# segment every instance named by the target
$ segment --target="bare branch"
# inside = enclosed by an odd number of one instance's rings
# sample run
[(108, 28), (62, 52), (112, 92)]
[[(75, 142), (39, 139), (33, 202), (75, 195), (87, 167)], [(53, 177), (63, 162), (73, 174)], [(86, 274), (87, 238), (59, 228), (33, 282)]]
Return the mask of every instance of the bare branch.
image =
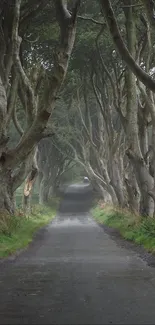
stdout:
[(126, 46), (121, 35), (113, 10), (111, 5), (110, 0), (100, 0), (103, 10), (104, 11), (106, 20), (109, 27), (110, 32), (117, 49), (119, 53), (127, 65), (132, 71), (141, 82), (148, 88), (154, 92), (155, 92), (155, 82), (150, 75), (145, 72), (135, 61)]
[(146, 10), (147, 15), (151, 25), (152, 25), (153, 29), (155, 27), (155, 23), (154, 10), (154, 2), (151, 0), (142, 0), (142, 2)]
[(16, 102), (17, 96), (18, 82), (18, 78), (16, 74), (14, 72), (12, 76), (13, 79), (11, 85), (8, 101), (7, 110), (6, 123), (6, 127), (8, 126), (12, 117), (13, 112)]
[[(121, 108), (118, 102), (118, 101), (115, 84), (113, 80), (112, 76), (107, 67), (105, 63), (104, 62), (101, 52), (99, 44), (99, 39), (102, 34), (104, 30), (102, 27), (101, 30), (98, 35), (96, 39), (96, 46), (98, 50), (98, 51), (102, 66), (110, 82), (112, 88), (114, 104), (116, 110), (119, 114), (123, 125), (125, 126), (126, 122), (126, 120), (122, 113)], [(117, 79), (116, 84), (118, 84), (118, 80)]]
[(82, 16), (78, 15), (77, 18), (83, 20), (89, 21), (94, 23), (98, 25), (106, 27), (106, 24), (103, 22), (98, 21), (94, 19), (91, 17)]
[(84, 120), (83, 117), (80, 105), (80, 100), (79, 89), (77, 89), (77, 97), (78, 105), (77, 105), (79, 112), (81, 120), (83, 126), (87, 136), (92, 145), (92, 146), (96, 147), (96, 146), (91, 137), (86, 125)]
[[(31, 171), (26, 180), (24, 190), (24, 203), (27, 203), (27, 198), (30, 196), (33, 186), (34, 183), (38, 174), (38, 170), (37, 157), (38, 148), (35, 149), (35, 154), (34, 154), (32, 166)], [(27, 206), (24, 207), (27, 208)]]
[(72, 11), (72, 23), (74, 24), (77, 18), (77, 14), (80, 6), (81, 0), (76, 0), (74, 7)]
[(20, 13), (21, 0), (16, 0), (14, 11), (14, 16), (12, 32), (13, 52), (13, 56), (14, 62), (17, 72), (18, 73), (25, 91), (26, 92), (29, 99), (29, 104), (31, 107), (31, 108), (35, 110), (36, 108), (36, 102), (33, 89), (31, 86), (30, 82), (22, 66), (19, 55), (20, 49), (21, 39), (18, 34), (19, 27)]
[(34, 151), (31, 152), (31, 153), (22, 163), (12, 176), (13, 191), (14, 191), (20, 186), (27, 176), (31, 169), (32, 165), (33, 158), (34, 154)]
[[(50, 79), (47, 80), (47, 85), (44, 96), (46, 102), (40, 101), (42, 105), (39, 106), (36, 116), (32, 122), (31, 126), (22, 137), (16, 148), (10, 151), (8, 154), (9, 159), (5, 161), (5, 165), (13, 166), (17, 164), (28, 156), (43, 136), (43, 133), (46, 127), (52, 111), (54, 109), (57, 93), (61, 86), (64, 80), (68, 67), (69, 59), (73, 48), (75, 37), (76, 27), (66, 7), (67, 3), (65, 0), (54, 0), (55, 5), (57, 14), (57, 18), (60, 28), (60, 33), (61, 39), (60, 46), (57, 51), (55, 57), (54, 65), (53, 74)], [(13, 49), (15, 63), (19, 73), (21, 79), (26, 91), (31, 107), (35, 109), (36, 105), (36, 99), (34, 95), (34, 92), (28, 79), (23, 70), (19, 57), (19, 48), (20, 44), (18, 34), (19, 19), (20, 9), (20, 1), (16, 0), (15, 13), (13, 35), (14, 46)]]
[(146, 104), (147, 104), (148, 109), (151, 115), (153, 123), (155, 123), (155, 108), (154, 103), (148, 95), (143, 85), (139, 82), (137, 82), (139, 88), (144, 99)]
[(14, 124), (16, 128), (16, 129), (21, 136), (23, 135), (24, 131), (21, 126), (18, 120), (17, 115), (16, 109), (17, 109), (16, 105), (14, 105), (13, 112), (13, 116), (12, 116)]

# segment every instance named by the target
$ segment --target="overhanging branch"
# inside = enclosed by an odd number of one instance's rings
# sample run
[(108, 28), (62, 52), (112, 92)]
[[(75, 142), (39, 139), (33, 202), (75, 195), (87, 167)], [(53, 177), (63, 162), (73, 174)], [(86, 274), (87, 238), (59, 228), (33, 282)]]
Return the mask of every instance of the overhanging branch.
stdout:
[(155, 82), (150, 75), (145, 72), (135, 61), (126, 46), (121, 35), (118, 24), (117, 23), (114, 12), (112, 8), (110, 0), (100, 0), (100, 1), (105, 17), (108, 26), (114, 43), (120, 55), (125, 62), (129, 68), (142, 83), (148, 88), (154, 92), (155, 92)]
[(89, 21), (95, 24), (106, 27), (106, 24), (103, 22), (98, 21), (94, 19), (91, 17), (89, 17), (78, 15), (77, 18), (82, 20)]

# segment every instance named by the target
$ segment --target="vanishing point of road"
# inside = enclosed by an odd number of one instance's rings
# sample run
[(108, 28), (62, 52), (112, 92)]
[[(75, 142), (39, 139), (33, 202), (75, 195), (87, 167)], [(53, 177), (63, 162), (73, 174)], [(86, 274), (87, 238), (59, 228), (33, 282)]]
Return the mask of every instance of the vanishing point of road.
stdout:
[(116, 242), (98, 225), (94, 222), (88, 213), (72, 215), (68, 213), (64, 215), (59, 214), (52, 223), (39, 233), (34, 241), (27, 250), (11, 261), (0, 263), (0, 324), (155, 324), (155, 269), (150, 267), (132, 250), (118, 246)]

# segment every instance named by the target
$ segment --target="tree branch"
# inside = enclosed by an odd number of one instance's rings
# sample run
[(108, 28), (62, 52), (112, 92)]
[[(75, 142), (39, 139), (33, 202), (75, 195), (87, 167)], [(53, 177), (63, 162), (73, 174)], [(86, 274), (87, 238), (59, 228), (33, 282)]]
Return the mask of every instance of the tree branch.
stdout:
[[(42, 139), (44, 131), (47, 125), (47, 123), (54, 108), (57, 94), (65, 78), (71, 53), (73, 48), (75, 38), (76, 28), (75, 22), (73, 20), (67, 9), (67, 1), (63, 0), (54, 0), (56, 10), (57, 14), (57, 18), (60, 28), (60, 45), (56, 53), (55, 58), (53, 72), (52, 76), (47, 80), (47, 87), (44, 94), (45, 102), (40, 100), (41, 104), (38, 108), (37, 113), (29, 128), (22, 137), (16, 148), (8, 152), (8, 160), (6, 156), (5, 166), (13, 167), (20, 163), (24, 159), (30, 154), (35, 147), (38, 142)], [(13, 34), (12, 38), (14, 43), (13, 50), (15, 63), (19, 73), (21, 79), (24, 85), (27, 92), (27, 99), (30, 96), (29, 102), (34, 109), (36, 106), (34, 92), (29, 81), (22, 68), (19, 56), (19, 50), (20, 44), (19, 40), (18, 33), (20, 10), (20, 0), (16, 0), (14, 23)], [(74, 10), (76, 11), (78, 8), (77, 3)]]
[(150, 76), (150, 75), (145, 72), (135, 61), (126, 46), (121, 35), (113, 10), (111, 5), (110, 0), (100, 0), (102, 6), (103, 12), (104, 10), (106, 20), (112, 37), (114, 43), (119, 53), (127, 65), (132, 71), (141, 82), (148, 88), (154, 92), (155, 92), (155, 82)]
[(80, 116), (81, 121), (87, 136), (93, 147), (96, 147), (95, 143), (93, 141), (93, 139), (92, 139), (87, 127), (83, 118), (83, 117), (80, 105), (80, 100), (79, 89), (77, 89), (77, 99), (78, 105), (77, 105)]
[(18, 120), (17, 115), (16, 109), (17, 109), (16, 105), (15, 104), (13, 110), (13, 114), (12, 118), (17, 131), (20, 135), (21, 137), (24, 133), (24, 131), (21, 126)]
[(98, 25), (106, 27), (106, 24), (103, 22), (98, 21), (94, 19), (91, 17), (82, 16), (78, 15), (77, 18), (83, 20), (89, 21), (94, 23)]
[(12, 81), (9, 95), (7, 109), (6, 123), (6, 127), (8, 126), (12, 117), (13, 112), (16, 102), (17, 96), (18, 82), (18, 78), (14, 70), (12, 76)]
[(34, 111), (36, 108), (36, 102), (33, 89), (31, 86), (30, 82), (23, 68), (21, 63), (19, 54), (20, 52), (20, 45), (22, 40), (21, 39), (18, 34), (20, 17), (20, 12), (21, 0), (16, 0), (14, 12), (14, 16), (12, 32), (13, 53), (13, 57), (15, 66), (20, 78), (26, 94), (29, 99), (29, 104)]
[(20, 21), (20, 31), (22, 31), (26, 29), (27, 25), (28, 25), (30, 20), (31, 20), (38, 15), (38, 13), (45, 8), (49, 1), (47, 0), (38, 0), (40, 1), (36, 1), (38, 2), (34, 4), (31, 2), (31, 8), (28, 8), (27, 10), (27, 2), (26, 4), (26, 8), (25, 13), (23, 9), (24, 8), (20, 8), (22, 9), (22, 13)]
[(153, 0), (142, 0), (142, 2), (146, 10), (147, 15), (151, 25), (154, 29), (155, 26), (155, 20), (154, 11), (155, 7), (154, 9), (154, 4)]

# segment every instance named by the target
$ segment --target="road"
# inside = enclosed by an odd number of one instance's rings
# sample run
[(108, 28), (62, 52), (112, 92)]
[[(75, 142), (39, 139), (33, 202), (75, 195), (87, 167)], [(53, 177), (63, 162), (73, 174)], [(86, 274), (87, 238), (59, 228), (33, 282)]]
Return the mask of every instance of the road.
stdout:
[(29, 248), (12, 261), (5, 262), (0, 265), (0, 324), (155, 324), (155, 269), (150, 267), (132, 250), (118, 246), (114, 240), (99, 226), (95, 223), (87, 213), (74, 215), (68, 214), (62, 215), (58, 215), (54, 221), (38, 234), (35, 240)]

